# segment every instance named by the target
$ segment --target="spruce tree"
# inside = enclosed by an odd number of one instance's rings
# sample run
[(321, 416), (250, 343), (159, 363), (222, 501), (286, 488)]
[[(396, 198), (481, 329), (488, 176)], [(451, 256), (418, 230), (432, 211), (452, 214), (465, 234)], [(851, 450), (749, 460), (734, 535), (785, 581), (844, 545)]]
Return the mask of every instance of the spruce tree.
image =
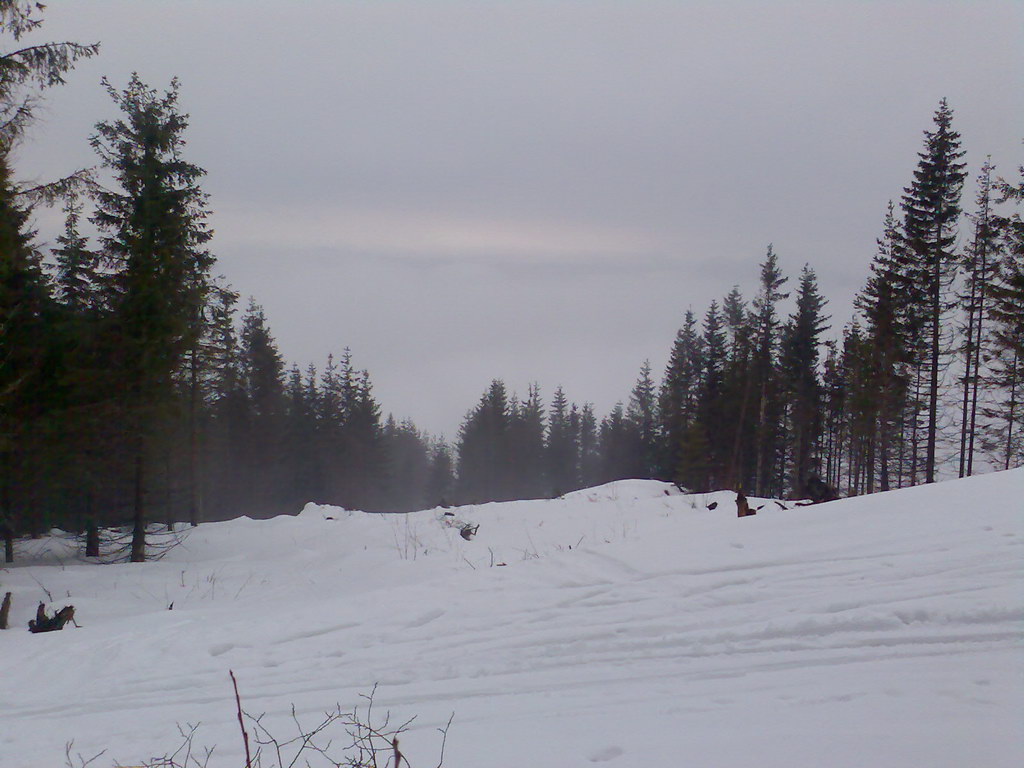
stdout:
[(317, 451), (317, 436), (316, 391), (309, 389), (298, 366), (294, 364), (288, 371), (285, 387), (285, 395), (287, 416), (284, 431), (282, 461), (287, 467), (288, 502), (298, 508), (305, 502), (321, 498), (319, 494)]
[(634, 425), (639, 438), (639, 448), (633, 473), (636, 477), (645, 478), (653, 477), (657, 474), (656, 463), (658, 438), (657, 431), (657, 394), (651, 374), (650, 362), (645, 360), (630, 396), (627, 417)]
[(373, 395), (372, 383), (368, 371), (364, 369), (355, 376), (352, 400), (344, 428), (344, 470), (348, 479), (347, 483), (348, 495), (344, 505), (358, 509), (379, 510), (389, 478), (388, 469), (388, 459), (383, 441), (380, 406)]
[(285, 418), (284, 364), (262, 307), (252, 299), (242, 319), (240, 354), (240, 367), (246, 414), (243, 430), (246, 437), (240, 456), (247, 484), (242, 491), (246, 502), (255, 510), (261, 512), (276, 510), (282, 499), (283, 470), (278, 461), (283, 443)]
[(315, 407), (318, 426), (316, 437), (317, 454), (324, 469), (324, 499), (331, 503), (343, 504), (347, 491), (345, 487), (343, 430), (348, 414), (352, 393), (352, 372), (351, 351), (346, 348), (343, 355), (344, 375), (340, 371), (333, 353), (329, 354), (321, 375), (318, 389), (316, 382), (308, 383), (306, 387), (319, 390)]
[[(877, 416), (875, 431), (878, 482), (880, 490), (889, 490), (892, 476), (893, 458), (901, 478), (903, 441), (899, 439), (906, 403), (909, 365), (912, 359), (915, 339), (913, 307), (904, 288), (899, 271), (902, 259), (903, 238), (890, 200), (868, 281), (854, 302), (864, 318), (871, 368), (869, 386)], [(873, 465), (869, 470), (869, 485), (873, 484), (875, 470)]]
[(626, 418), (624, 405), (620, 402), (615, 405), (609, 415), (602, 420), (599, 430), (599, 435), (602, 469), (602, 481), (606, 482), (632, 477), (632, 469), (635, 465), (635, 452), (639, 443), (639, 437), (635, 424)]
[(728, 338), (727, 359), (723, 374), (721, 411), (724, 417), (720, 426), (723, 444), (722, 461), (726, 464), (722, 487), (739, 488), (744, 482), (747, 455), (753, 453), (752, 446), (744, 446), (748, 442), (746, 416), (750, 408), (751, 390), (750, 381), (751, 373), (750, 358), (751, 348), (750, 317), (745, 300), (735, 285), (722, 302), (722, 317)]
[(56, 265), (55, 285), (58, 300), (72, 313), (81, 315), (89, 309), (98, 310), (99, 290), (96, 254), (89, 250), (87, 238), (81, 234), (80, 225), (83, 209), (77, 193), (73, 192), (68, 196), (65, 205), (65, 228), (63, 233), (56, 238), (58, 246), (52, 252)]
[(15, 530), (39, 527), (32, 501), (43, 468), (38, 460), (45, 432), (30, 425), (40, 419), (59, 420), (54, 413), (67, 405), (66, 392), (52, 388), (57, 372), (52, 368), (54, 343), (46, 321), (53, 301), (40, 264), (40, 254), (33, 248), (30, 221), (32, 201), (69, 186), (61, 183), (34, 189), (15, 180), (12, 153), (20, 141), (25, 140), (43, 90), (64, 83), (64, 76), (78, 60), (96, 55), (99, 44), (85, 45), (69, 42), (20, 45), (21, 37), (41, 27), (43, 5), (25, 0), (0, 0), (0, 135), (0, 521), (8, 557), (12, 555), (11, 544)]
[(660, 459), (660, 476), (675, 482), (680, 482), (676, 476), (690, 424), (696, 417), (699, 394), (702, 357), (701, 341), (698, 334), (696, 317), (689, 308), (684, 315), (684, 323), (677, 333), (663, 379), (658, 398), (658, 410), (662, 452)]
[(451, 448), (445, 440), (437, 438), (431, 441), (429, 447), (430, 470), (425, 493), (427, 506), (435, 505), (444, 507), (449, 505), (455, 482)]
[[(94, 56), (99, 50), (99, 43), (86, 45), (70, 42), (23, 45), (0, 53), (0, 149), (5, 157), (33, 120), (39, 92), (47, 88), (64, 84), (64, 75), (73, 68), (77, 61)], [(18, 41), (26, 34), (37, 30), (43, 23), (39, 15), (46, 7), (40, 3), (24, 0), (0, 0), (0, 35)]]
[(507, 462), (510, 410), (507, 391), (503, 381), (495, 379), (475, 407), (467, 416), (460, 430), (458, 449), (458, 467), (457, 488), (460, 499), (463, 503), (475, 503), (497, 500), (508, 500), (507, 492), (509, 471)]
[(972, 240), (965, 253), (964, 264), (966, 275), (966, 287), (959, 297), (966, 319), (964, 330), (965, 337), (962, 347), (963, 359), (961, 431), (959, 477), (973, 475), (980, 383), (982, 378), (981, 365), (983, 359), (992, 286), (1000, 254), (999, 229), (993, 207), (993, 166), (989, 157), (984, 164), (979, 175), (975, 210), (969, 217), (974, 225)]
[(199, 331), (196, 320), (203, 302), (212, 258), (204, 247), (213, 234), (207, 226), (206, 196), (197, 184), (205, 171), (182, 158), (188, 118), (178, 110), (178, 80), (161, 96), (133, 74), (127, 87), (121, 92), (104, 79), (105, 90), (124, 115), (118, 120), (99, 122), (90, 142), (103, 164), (113, 175), (117, 188), (100, 190), (96, 196), (97, 208), (92, 220), (101, 234), (102, 255), (114, 273), (108, 282), (108, 303), (114, 313), (119, 373), (133, 460), (133, 539), (130, 559), (135, 562), (145, 559), (145, 509), (151, 441), (160, 410), (167, 407), (173, 395), (172, 377)]
[[(11, 181), (5, 156), (0, 155), (0, 474), (0, 526), (8, 543), (16, 531), (37, 527), (35, 502), (32, 497), (43, 467), (39, 466), (36, 437), (41, 433), (34, 427), (46, 411), (48, 380), (45, 363), (50, 343), (46, 323), (50, 296), (37, 254), (31, 246), (28, 225), (29, 213), (19, 203), (16, 187)], [(13, 557), (8, 544), (8, 560)]]
[[(986, 432), (986, 443), (999, 465), (1005, 470), (1024, 462), (1024, 220), (1018, 212), (1008, 216), (1002, 216), (997, 220), (1005, 245), (992, 292), (990, 315), (992, 321), (990, 369), (987, 384), (992, 402), (983, 410), (991, 422)], [(1020, 183), (1015, 184), (1000, 180), (997, 186), (1004, 199), (1020, 204), (1024, 203), (1024, 166), (1020, 166)]]
[(726, 370), (728, 365), (726, 333), (717, 301), (713, 300), (704, 316), (702, 337), (703, 365), (697, 411), (697, 420), (707, 452), (706, 477), (703, 484), (705, 490), (719, 489), (728, 483), (727, 466), (731, 446), (724, 403)]
[(513, 407), (510, 415), (509, 436), (510, 467), (514, 476), (515, 494), (517, 498), (538, 498), (544, 496), (546, 491), (546, 461), (544, 440), (545, 432), (545, 411), (538, 385), (533, 384), (529, 386), (527, 399), (519, 403), (513, 396)]
[(548, 493), (552, 497), (557, 497), (578, 487), (577, 464), (578, 457), (577, 436), (574, 431), (571, 416), (571, 407), (561, 386), (556, 388), (552, 399), (548, 423), (547, 449), (547, 473), (549, 481)]
[(431, 459), (427, 437), (420, 432), (411, 420), (405, 419), (399, 423), (390, 414), (381, 432), (381, 442), (388, 460), (387, 476), (394, 481), (389, 483), (379, 502), (379, 508), (397, 511), (410, 511), (430, 507), (437, 503), (437, 497), (428, 493), (431, 468)]
[(782, 354), (782, 375), (789, 405), (789, 420), (788, 439), (791, 445), (791, 490), (798, 495), (803, 495), (809, 477), (818, 471), (812, 460), (817, 451), (821, 428), (822, 391), (818, 370), (821, 334), (828, 329), (828, 318), (822, 311), (827, 301), (819, 293), (815, 272), (806, 263), (801, 273), (796, 299), (796, 308), (784, 330)]
[(753, 336), (752, 375), (751, 379), (757, 400), (757, 416), (755, 428), (755, 468), (754, 489), (756, 495), (763, 496), (770, 490), (780, 434), (780, 402), (778, 394), (778, 358), (780, 320), (777, 308), (778, 302), (787, 298), (790, 294), (780, 291), (788, 278), (782, 275), (773, 246), (769, 244), (765, 258), (760, 267), (760, 289), (753, 302), (753, 313), (751, 317), (751, 327)]
[(913, 258), (913, 276), (924, 288), (925, 343), (927, 375), (927, 420), (925, 469), (925, 482), (935, 482), (940, 372), (943, 358), (943, 320), (949, 305), (948, 291), (955, 274), (957, 259), (954, 249), (960, 212), (960, 198), (965, 174), (959, 135), (952, 127), (953, 112), (943, 98), (934, 116), (934, 129), (925, 131), (925, 148), (919, 155), (919, 162), (911, 185), (904, 190), (902, 205), (904, 216), (904, 231), (909, 253)]
[(823, 460), (826, 483), (838, 489), (842, 463), (845, 435), (845, 412), (846, 382), (836, 342), (830, 339), (826, 344), (826, 356), (824, 361), (822, 378), (824, 405), (824, 431)]
[(601, 459), (598, 426), (593, 404), (588, 402), (583, 405), (580, 414), (579, 446), (580, 458), (580, 482), (583, 487), (589, 487), (600, 484), (602, 479), (601, 470)]

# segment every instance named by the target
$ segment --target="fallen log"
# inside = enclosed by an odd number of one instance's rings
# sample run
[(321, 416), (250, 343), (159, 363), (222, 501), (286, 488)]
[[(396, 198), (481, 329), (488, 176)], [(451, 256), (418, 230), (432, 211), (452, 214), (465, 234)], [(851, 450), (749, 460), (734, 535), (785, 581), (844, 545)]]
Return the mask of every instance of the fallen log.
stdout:
[(34, 633), (38, 633), (62, 630), (67, 622), (71, 622), (78, 626), (74, 619), (74, 606), (66, 606), (58, 611), (51, 617), (47, 615), (44, 604), (41, 602), (37, 609), (36, 619), (28, 621), (29, 632)]

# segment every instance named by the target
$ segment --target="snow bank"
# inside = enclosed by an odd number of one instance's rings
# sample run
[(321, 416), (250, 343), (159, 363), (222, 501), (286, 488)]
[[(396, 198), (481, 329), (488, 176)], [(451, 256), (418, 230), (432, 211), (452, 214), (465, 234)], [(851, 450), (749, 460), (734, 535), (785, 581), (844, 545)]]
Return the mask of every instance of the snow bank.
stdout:
[[(47, 565), (21, 565), (0, 572), (0, 590), (13, 592), (12, 630), (0, 634), (0, 767), (62, 765), (67, 740), (85, 757), (108, 750), (93, 766), (132, 763), (175, 747), (178, 723), (201, 723), (196, 741), (217, 747), (210, 767), (240, 765), (228, 669), (234, 670), (247, 708), (284, 728), (292, 705), (309, 722), (336, 703), (352, 708), (377, 683), (377, 706), (401, 718), (418, 716), (404, 743), (415, 766), (436, 763), (437, 729), (455, 712), (445, 763), (449, 766), (696, 765), (733, 766), (1016, 766), (1024, 764), (1024, 577), (1024, 469), (965, 480), (796, 509), (767, 500), (756, 517), (736, 519), (732, 493), (686, 496), (668, 483), (625, 480), (552, 500), (486, 504), (401, 515), (369, 514), (310, 504), (297, 516), (203, 524), (160, 562), (102, 566), (78, 560), (55, 539), (30, 544), (47, 551)], [(22, 630), (46, 589), (57, 607), (72, 602), (82, 627), (40, 636)], [(465, 523), (480, 525), (471, 541), (459, 535)]]

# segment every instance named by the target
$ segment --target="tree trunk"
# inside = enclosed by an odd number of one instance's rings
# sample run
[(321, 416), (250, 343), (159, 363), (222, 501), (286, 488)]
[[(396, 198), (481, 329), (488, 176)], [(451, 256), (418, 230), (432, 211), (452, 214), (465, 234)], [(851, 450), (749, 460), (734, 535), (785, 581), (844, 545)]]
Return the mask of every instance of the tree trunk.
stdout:
[(750, 380), (749, 371), (747, 371), (744, 380), (743, 395), (738, 419), (736, 421), (736, 429), (731, 462), (729, 487), (740, 487), (742, 483), (742, 459), (743, 435), (750, 393)]
[(99, 532), (94, 520), (89, 519), (86, 524), (86, 536), (85, 557), (99, 557), (100, 553), (99, 548)]
[(966, 476), (971, 476), (973, 472), (974, 446), (977, 426), (978, 392), (980, 373), (980, 360), (983, 335), (983, 325), (985, 314), (987, 268), (987, 253), (983, 247), (981, 257), (981, 264), (979, 268), (982, 279), (978, 289), (978, 303), (976, 329), (976, 340), (973, 346), (974, 357), (973, 368), (974, 374), (972, 385), (970, 422), (968, 436)]
[(879, 492), (890, 491), (889, 470), (889, 443), (887, 438), (883, 437), (879, 447)]
[(902, 488), (906, 486), (908, 478), (906, 453), (908, 437), (907, 434), (907, 416), (905, 402), (900, 407), (899, 417), (899, 431), (897, 453), (897, 487)]
[[(959, 476), (961, 478), (967, 474), (967, 462), (971, 385), (972, 379), (971, 374), (975, 359), (974, 348), (976, 302), (977, 280), (977, 265), (975, 263), (970, 281), (970, 290), (968, 300), (968, 317), (967, 340), (965, 351), (961, 422)], [(977, 378), (977, 370), (975, 369), (975, 374)]]
[(874, 434), (867, 437), (864, 479), (865, 485), (864, 491), (868, 494), (874, 493), (875, 460), (876, 446)]
[(4, 630), (8, 629), (9, 612), (10, 612), (12, 594), (11, 592), (7, 592), (4, 597), (2, 603), (0, 606), (0, 630)]
[(921, 363), (918, 361), (915, 365), (915, 392), (912, 407), (911, 441), (910, 450), (911, 450), (909, 484), (913, 486), (917, 485), (920, 453), (920, 401), (922, 377)]
[(131, 562), (145, 562), (145, 526), (144, 493), (145, 469), (142, 440), (140, 439), (135, 458), (134, 479), (134, 520), (130, 559)]
[(198, 356), (197, 351), (193, 347), (190, 371), (189, 416), (189, 445), (187, 486), (188, 490), (188, 519), (191, 526), (197, 527), (200, 517), (200, 502), (198, 450), (198, 412), (199, 390)]
[(936, 245), (937, 252), (934, 257), (931, 292), (931, 307), (932, 315), (931, 342), (928, 419), (925, 472), (925, 483), (935, 482), (938, 394), (939, 379), (941, 298), (941, 245)]
[(1017, 400), (1016, 400), (1020, 359), (1019, 355), (1015, 353), (1014, 357), (1008, 416), (1006, 445), (1004, 469), (1010, 469), (1012, 460), (1013, 428), (1016, 417), (1016, 412)]
[(765, 452), (767, 416), (767, 382), (763, 382), (761, 390), (758, 425), (756, 443), (756, 452), (755, 496), (764, 496)]

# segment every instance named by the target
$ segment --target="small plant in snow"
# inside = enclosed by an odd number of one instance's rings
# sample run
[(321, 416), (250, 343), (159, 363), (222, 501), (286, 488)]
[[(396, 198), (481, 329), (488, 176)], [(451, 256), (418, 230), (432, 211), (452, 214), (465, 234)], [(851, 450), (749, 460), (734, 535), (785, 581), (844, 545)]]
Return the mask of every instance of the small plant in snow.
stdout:
[[(292, 732), (288, 734), (275, 733), (264, 721), (265, 715), (254, 716), (243, 709), (234, 675), (231, 671), (236, 707), (236, 714), (244, 751), (232, 762), (248, 768), (415, 768), (401, 750), (399, 737), (409, 729), (413, 718), (398, 725), (391, 724), (390, 712), (378, 717), (373, 710), (376, 684), (370, 694), (361, 696), (365, 701), (364, 709), (345, 710), (339, 705), (326, 713), (317, 725), (309, 727), (302, 724), (293, 705), (291, 709)], [(173, 752), (139, 763), (138, 768), (206, 768), (216, 747), (195, 747), (198, 725), (178, 726), (182, 741)], [(66, 746), (66, 768), (89, 768), (104, 752), (86, 760), (78, 754), (76, 763), (71, 756), (72, 742)], [(436, 768), (443, 768), (446, 741), (454, 713), (444, 727), (438, 729), (441, 740)]]

